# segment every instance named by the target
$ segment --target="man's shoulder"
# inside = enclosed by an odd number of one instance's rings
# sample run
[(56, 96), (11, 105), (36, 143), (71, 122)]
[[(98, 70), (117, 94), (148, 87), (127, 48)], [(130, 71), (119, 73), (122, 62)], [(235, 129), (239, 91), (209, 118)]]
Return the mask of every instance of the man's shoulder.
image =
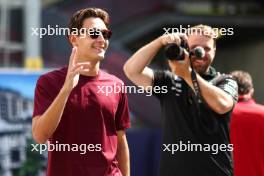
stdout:
[(159, 79), (164, 79), (176, 81), (181, 81), (182, 79), (182, 78), (178, 76), (169, 70), (167, 70), (155, 69), (154, 72), (154, 77), (158, 78)]
[(122, 80), (116, 76), (112, 74), (107, 72), (108, 71), (100, 70), (101, 78), (102, 79), (106, 79), (113, 82), (120, 83), (124, 83), (123, 80)]
[(255, 103), (254, 106), (258, 113), (259, 111), (260, 115), (261, 113), (264, 119), (264, 105), (257, 103)]
[(65, 78), (67, 73), (67, 67), (62, 67), (57, 69), (51, 70), (43, 74), (39, 77), (37, 82), (40, 83), (47, 81), (58, 81)]
[[(240, 114), (249, 114), (253, 115), (251, 118), (256, 117), (259, 116), (257, 117), (262, 117), (264, 120), (264, 105), (256, 103), (253, 99), (248, 102), (239, 101), (236, 106), (235, 105), (234, 112), (232, 113), (237, 114), (235, 113)], [(254, 116), (253, 114), (255, 114), (255, 116)]]
[(232, 75), (224, 73), (216, 72), (212, 79), (208, 82), (210, 82), (215, 85), (219, 84), (220, 83), (227, 82), (229, 81), (233, 83), (236, 83), (235, 79), (232, 77)]

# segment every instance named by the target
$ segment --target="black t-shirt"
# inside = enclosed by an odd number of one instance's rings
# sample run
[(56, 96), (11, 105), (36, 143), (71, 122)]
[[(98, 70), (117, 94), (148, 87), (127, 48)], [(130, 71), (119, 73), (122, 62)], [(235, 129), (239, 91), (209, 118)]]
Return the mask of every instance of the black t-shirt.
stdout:
[[(153, 86), (167, 86), (167, 93), (152, 93), (160, 100), (163, 119), (163, 141), (160, 168), (160, 176), (233, 176), (232, 157), (232, 145), (230, 145), (229, 132), (229, 124), (231, 112), (224, 114), (217, 114), (208, 107), (204, 101), (198, 101), (193, 91), (183, 79), (168, 71), (154, 71), (154, 79)], [(234, 101), (237, 101), (237, 83), (229, 76), (217, 74), (214, 68), (210, 67), (210, 72), (206, 75), (200, 75), (206, 80), (225, 91), (233, 97)]]

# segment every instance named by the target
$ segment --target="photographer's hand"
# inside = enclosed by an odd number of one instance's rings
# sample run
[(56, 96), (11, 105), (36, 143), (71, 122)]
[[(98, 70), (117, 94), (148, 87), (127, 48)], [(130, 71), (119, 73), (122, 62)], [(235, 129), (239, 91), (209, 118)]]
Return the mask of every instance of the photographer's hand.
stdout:
[(165, 46), (168, 44), (175, 43), (178, 45), (180, 45), (182, 39), (183, 40), (188, 41), (188, 38), (186, 34), (182, 33), (170, 33), (172, 34), (168, 34), (160, 36), (158, 39), (164, 47)]
[(169, 64), (171, 69), (174, 74), (180, 77), (185, 80), (192, 89), (194, 89), (193, 86), (191, 76), (191, 72), (192, 70), (190, 64), (189, 54), (184, 48), (184, 56), (185, 56), (184, 60), (179, 61), (175, 60), (169, 60)]

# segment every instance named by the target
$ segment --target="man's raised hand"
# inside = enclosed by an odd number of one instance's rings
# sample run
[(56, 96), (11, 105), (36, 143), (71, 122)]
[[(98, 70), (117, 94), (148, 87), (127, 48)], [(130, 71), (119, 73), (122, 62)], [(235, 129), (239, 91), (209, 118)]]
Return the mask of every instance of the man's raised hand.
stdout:
[(68, 69), (66, 77), (64, 84), (64, 89), (69, 92), (78, 84), (80, 74), (84, 74), (89, 72), (89, 68), (90, 64), (89, 62), (84, 62), (78, 63), (77, 60), (76, 56), (77, 54), (77, 47), (74, 47), (72, 50), (71, 56), (70, 56)]

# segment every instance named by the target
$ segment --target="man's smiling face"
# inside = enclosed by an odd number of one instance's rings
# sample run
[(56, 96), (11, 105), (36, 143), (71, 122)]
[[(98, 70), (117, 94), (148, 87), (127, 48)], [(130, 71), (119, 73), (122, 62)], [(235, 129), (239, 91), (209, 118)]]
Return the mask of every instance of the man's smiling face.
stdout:
[[(78, 36), (73, 36), (77, 38), (75, 38), (75, 44), (78, 48), (78, 56), (82, 58), (79, 59), (84, 59), (87, 61), (98, 61), (102, 60), (105, 56), (105, 53), (107, 49), (109, 44), (109, 40), (104, 38), (101, 32), (99, 31), (106, 30), (108, 29), (102, 19), (98, 18), (90, 17), (91, 18), (86, 18), (83, 22), (83, 23), (82, 29), (87, 29), (87, 32)], [(88, 30), (94, 29), (94, 33), (99, 33), (99, 36), (96, 38), (91, 38), (88, 31)]]
[(200, 58), (192, 57), (191, 61), (195, 70), (200, 74), (203, 74), (207, 72), (209, 67), (212, 63), (215, 56), (215, 52), (216, 50), (215, 46), (215, 42), (213, 38), (208, 36), (202, 35), (189, 35), (188, 38), (188, 42), (190, 49), (191, 50), (198, 46), (200, 46), (204, 48), (205, 52), (205, 56), (202, 58)]

